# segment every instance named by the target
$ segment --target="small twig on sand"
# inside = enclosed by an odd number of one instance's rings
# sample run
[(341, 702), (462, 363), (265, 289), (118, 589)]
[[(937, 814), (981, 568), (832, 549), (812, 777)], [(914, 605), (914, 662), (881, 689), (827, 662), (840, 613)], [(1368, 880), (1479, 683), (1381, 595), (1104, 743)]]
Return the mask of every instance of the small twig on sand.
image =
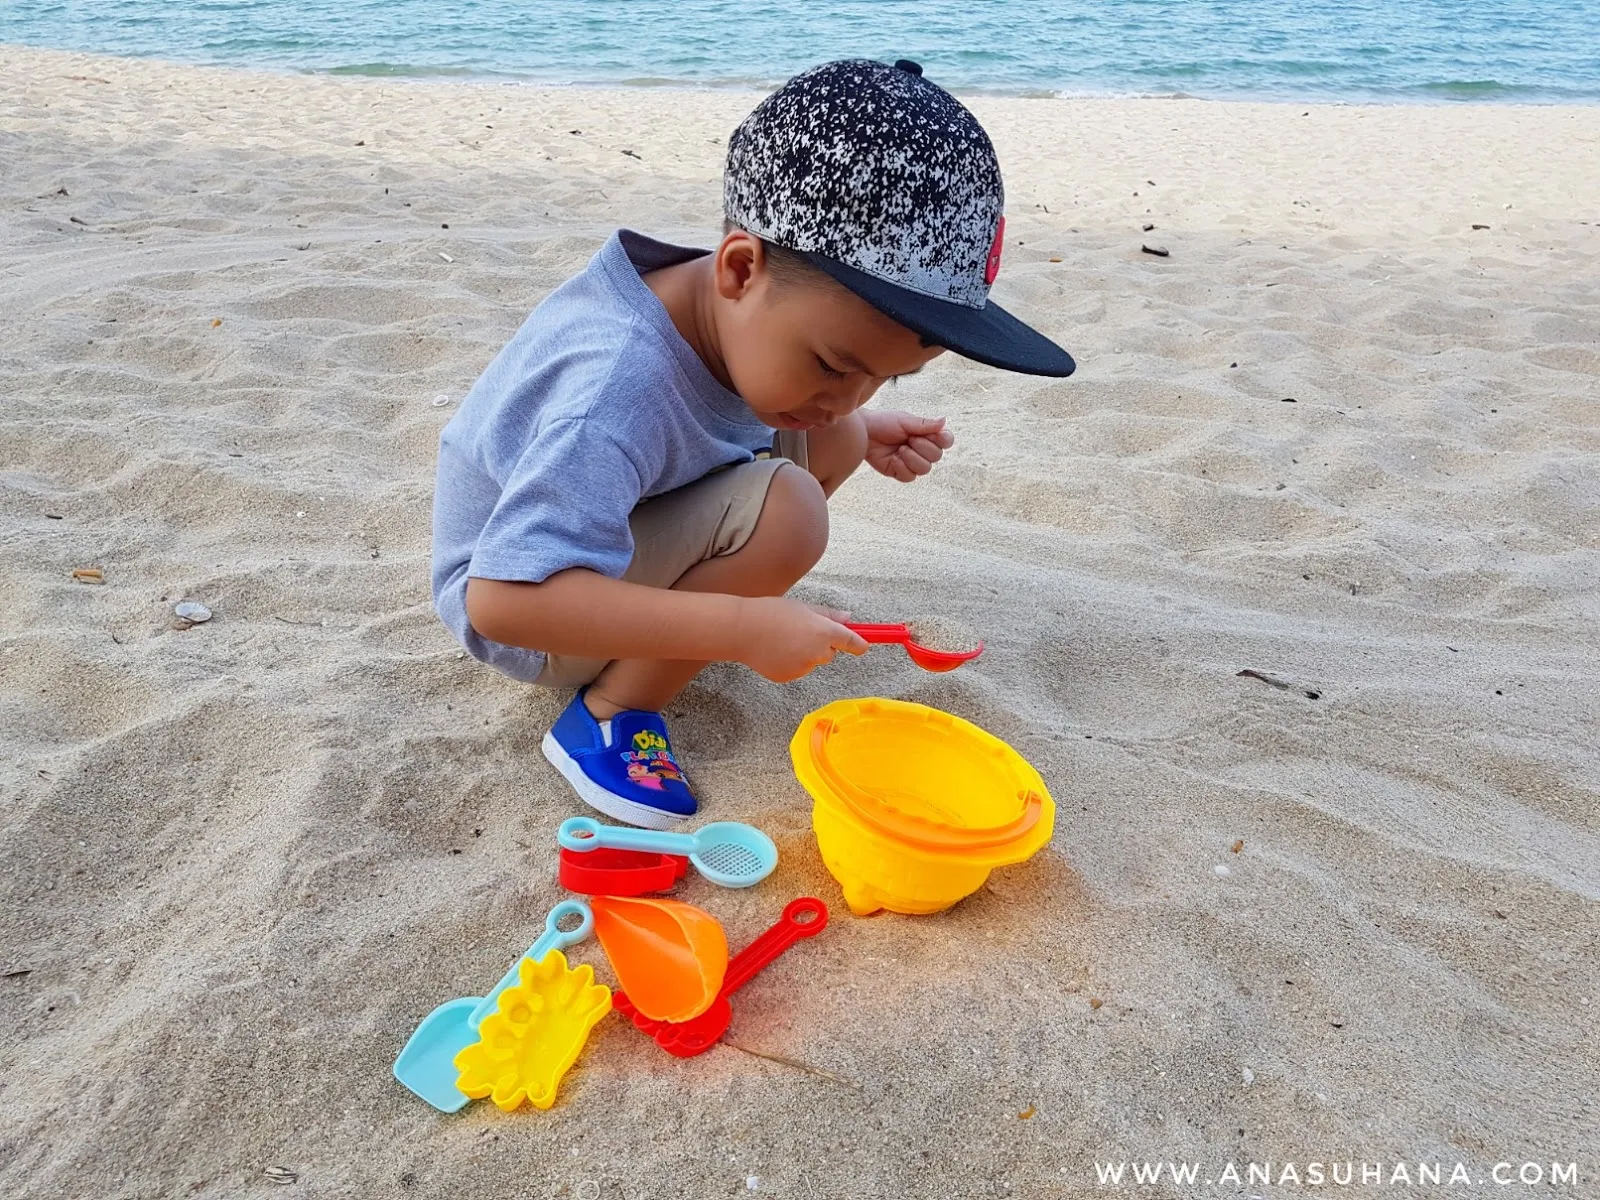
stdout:
[(860, 1085), (823, 1069), (795, 1059), (780, 1055), (755, 1049), (724, 1039), (723, 1044), (749, 1055), (806, 1072), (860, 1092)]
[(1320, 699), (1320, 692), (1312, 690), (1298, 688), (1294, 685), (1252, 669), (1245, 669), (1238, 671), (1236, 677), (1246, 677), (1260, 681), (1280, 690), (1289, 691), (1299, 691), (1308, 698), (1314, 700)]
[(272, 614), (274, 619), (287, 624), (316, 627), (320, 627), (321, 623), (314, 621), (306, 621), (296, 620), (282, 616), (278, 614)]
[(1290, 684), (1252, 669), (1245, 669), (1237, 672), (1237, 677), (1244, 677), (1256, 679), (1280, 690), (1293, 690)]

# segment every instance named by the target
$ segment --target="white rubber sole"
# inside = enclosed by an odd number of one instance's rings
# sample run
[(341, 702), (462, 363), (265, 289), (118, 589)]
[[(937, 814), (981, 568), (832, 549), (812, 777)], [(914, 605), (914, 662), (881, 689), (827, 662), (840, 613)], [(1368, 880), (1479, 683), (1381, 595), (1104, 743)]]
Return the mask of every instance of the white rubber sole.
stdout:
[(586, 775), (579, 764), (562, 747), (551, 729), (540, 743), (544, 756), (567, 780), (583, 801), (603, 814), (623, 822), (658, 831), (669, 831), (679, 826), (686, 818), (646, 805), (635, 803), (618, 796), (597, 784)]

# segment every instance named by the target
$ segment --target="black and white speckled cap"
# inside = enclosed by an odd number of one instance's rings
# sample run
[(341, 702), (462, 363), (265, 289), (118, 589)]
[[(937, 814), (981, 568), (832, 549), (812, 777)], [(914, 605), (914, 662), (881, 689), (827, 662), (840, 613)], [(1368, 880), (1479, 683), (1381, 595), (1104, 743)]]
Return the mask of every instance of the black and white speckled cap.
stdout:
[(746, 231), (794, 251), (885, 314), (934, 343), (971, 359), (1013, 371), (1050, 376), (1069, 376), (1076, 366), (1068, 353), (988, 299), (1004, 246), (1003, 187), (995, 150), (976, 118), (950, 94), (922, 77), (921, 67), (904, 59), (894, 65), (859, 59), (827, 63), (797, 75), (759, 105), (731, 136), (724, 180), (724, 217)]

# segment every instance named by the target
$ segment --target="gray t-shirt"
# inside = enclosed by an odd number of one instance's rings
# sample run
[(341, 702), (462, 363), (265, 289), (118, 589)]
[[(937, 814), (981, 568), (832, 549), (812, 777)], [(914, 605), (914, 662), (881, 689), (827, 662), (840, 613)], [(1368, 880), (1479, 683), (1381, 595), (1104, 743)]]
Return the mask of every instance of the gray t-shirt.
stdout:
[(464, 610), (468, 577), (537, 582), (575, 566), (616, 578), (624, 573), (634, 553), (628, 517), (640, 500), (685, 486), (719, 467), (750, 460), (774, 438), (738, 395), (721, 386), (681, 335), (640, 274), (706, 254), (621, 230), (602, 247), (582, 273), (557, 288), (538, 306), (484, 372), (441, 433), (433, 518), (432, 592), (439, 615), (469, 653), (516, 679), (532, 681), (544, 667), (544, 654), (485, 640), (472, 629)]

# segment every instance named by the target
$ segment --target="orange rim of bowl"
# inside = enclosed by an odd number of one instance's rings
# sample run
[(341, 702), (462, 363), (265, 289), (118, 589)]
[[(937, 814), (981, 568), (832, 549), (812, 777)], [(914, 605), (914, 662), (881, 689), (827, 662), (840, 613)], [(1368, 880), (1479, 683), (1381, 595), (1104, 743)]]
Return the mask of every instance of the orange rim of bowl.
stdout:
[(1027, 788), (1018, 792), (1022, 812), (1011, 821), (990, 827), (966, 828), (948, 825), (913, 815), (843, 777), (831, 763), (826, 753), (826, 739), (839, 725), (833, 718), (819, 718), (813, 726), (810, 738), (811, 763), (829, 789), (864, 824), (896, 840), (928, 851), (942, 852), (992, 849), (1015, 842), (1035, 828), (1043, 816), (1044, 800), (1037, 790)]

